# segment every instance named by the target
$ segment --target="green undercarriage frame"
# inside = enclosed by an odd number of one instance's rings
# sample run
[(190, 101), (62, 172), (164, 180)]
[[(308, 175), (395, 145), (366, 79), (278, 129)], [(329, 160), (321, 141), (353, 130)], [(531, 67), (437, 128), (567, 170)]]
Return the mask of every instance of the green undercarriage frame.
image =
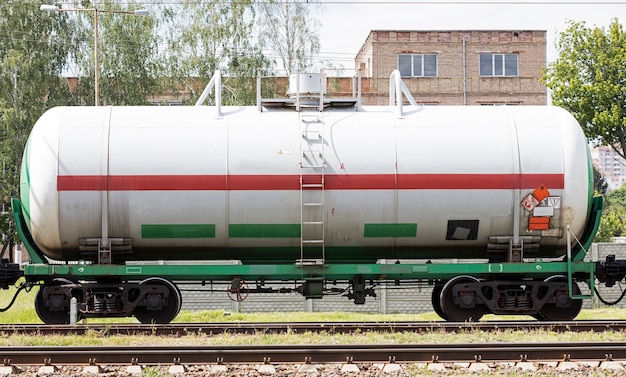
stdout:
[[(585, 260), (586, 252), (589, 248), (598, 226), (601, 214), (602, 198), (597, 196), (593, 201), (591, 214), (587, 228), (580, 240), (580, 244), (572, 249), (571, 257), (560, 262), (536, 260), (531, 262), (503, 263), (432, 263), (410, 264), (331, 264), (318, 265), (282, 264), (219, 264), (177, 264), (155, 265), (151, 264), (135, 265), (103, 265), (83, 263), (73, 264), (48, 264), (43, 254), (34, 243), (23, 218), (20, 201), (13, 198), (12, 207), (19, 235), (28, 251), (33, 263), (25, 266), (24, 273), (27, 280), (33, 284), (58, 277), (82, 280), (93, 280), (112, 278), (128, 281), (137, 281), (156, 276), (175, 281), (231, 281), (235, 279), (270, 282), (275, 281), (345, 281), (357, 279), (384, 281), (425, 279), (430, 280), (446, 280), (463, 275), (473, 276), (478, 278), (495, 277), (506, 280), (508, 276), (516, 279), (525, 278), (541, 279), (556, 275), (562, 275), (568, 278), (571, 293), (574, 279), (587, 281), (593, 293), (595, 277), (595, 262)], [(572, 298), (589, 298), (589, 295), (580, 295)]]

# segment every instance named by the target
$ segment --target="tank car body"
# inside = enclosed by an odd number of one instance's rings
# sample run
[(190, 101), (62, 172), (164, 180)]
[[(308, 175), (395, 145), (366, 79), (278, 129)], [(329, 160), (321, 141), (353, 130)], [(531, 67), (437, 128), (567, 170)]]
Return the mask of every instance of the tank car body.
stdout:
[[(593, 180), (586, 139), (576, 121), (564, 110), (553, 107), (432, 107), (422, 107), (397, 119), (388, 107), (300, 112), (280, 110), (260, 112), (254, 107), (226, 107), (218, 118), (210, 107), (60, 107), (46, 112), (32, 130), (24, 160), (22, 194), (24, 214), (36, 244), (52, 259), (65, 260), (93, 259), (87, 240), (105, 236), (126, 241), (123, 260), (176, 259), (236, 259), (246, 262), (292, 262), (300, 258), (303, 233), (301, 214), (305, 197), (318, 195), (323, 208), (307, 208), (303, 211), (325, 211), (315, 216), (323, 225), (324, 252), (311, 246), (308, 257), (340, 262), (370, 262), (380, 259), (488, 258), (496, 236), (533, 237), (526, 256), (553, 257), (563, 255), (565, 248), (564, 226), (569, 225), (576, 236), (582, 235), (589, 215)], [(520, 201), (541, 186), (549, 193), (536, 208), (523, 208)], [(548, 223), (535, 229), (529, 221), (539, 217)], [(307, 183), (322, 182), (324, 187), (307, 187)]]
[[(13, 199), (13, 213), (19, 234), (33, 260), (23, 271), (27, 286), (41, 285), (34, 307), (45, 323), (69, 323), (71, 298), (76, 298), (79, 317), (134, 316), (144, 323), (172, 321), (180, 309), (183, 298), (175, 282), (222, 283), (232, 300), (242, 300), (249, 293), (298, 292), (308, 299), (341, 292), (358, 305), (375, 294), (378, 283), (432, 285), (432, 307), (443, 319), (459, 321), (477, 320), (484, 314), (526, 314), (545, 320), (573, 319), (580, 311), (583, 297), (577, 283), (586, 283), (592, 292), (596, 278), (610, 286), (626, 277), (626, 261), (592, 261), (586, 257), (601, 216), (602, 199), (594, 196), (592, 167), (586, 139), (573, 117), (562, 109), (544, 106), (490, 107), (417, 106), (408, 93), (410, 108), (399, 102), (388, 106), (360, 107), (357, 100), (328, 99), (323, 89), (295, 90), (295, 98), (258, 101), (258, 107), (220, 107), (219, 75), (215, 76), (216, 106), (174, 107), (61, 107), (48, 110), (33, 127), (22, 162), (21, 200)], [(2, 287), (19, 278), (18, 267), (3, 260), (0, 270), (12, 278), (0, 281)], [(395, 81), (396, 98), (400, 97), (401, 80), (396, 72)], [(309, 76), (306, 87), (319, 81)]]

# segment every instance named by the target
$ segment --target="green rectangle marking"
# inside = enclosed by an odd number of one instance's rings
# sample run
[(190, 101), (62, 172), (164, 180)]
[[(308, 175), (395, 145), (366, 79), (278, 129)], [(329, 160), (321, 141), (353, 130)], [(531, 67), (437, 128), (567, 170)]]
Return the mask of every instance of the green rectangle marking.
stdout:
[(234, 238), (293, 238), (300, 237), (301, 231), (301, 224), (229, 224), (229, 237)]
[(142, 267), (126, 267), (126, 273), (129, 274), (141, 274), (142, 272)]
[(364, 237), (416, 237), (417, 229), (417, 223), (389, 223), (385, 224), (364, 224)]
[(142, 224), (141, 231), (142, 238), (215, 238), (215, 224)]

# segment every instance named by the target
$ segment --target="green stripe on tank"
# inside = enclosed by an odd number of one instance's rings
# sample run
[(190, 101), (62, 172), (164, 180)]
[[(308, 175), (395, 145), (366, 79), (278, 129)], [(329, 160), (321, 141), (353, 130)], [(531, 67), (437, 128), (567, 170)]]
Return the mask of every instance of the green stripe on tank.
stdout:
[(142, 224), (141, 231), (142, 238), (215, 238), (215, 224)]
[(22, 213), (26, 222), (28, 229), (31, 230), (30, 213), (30, 173), (29, 169), (30, 153), (30, 145), (31, 143), (29, 138), (26, 143), (22, 160), (20, 174), (20, 199), (22, 206)]
[(364, 237), (416, 237), (417, 229), (417, 223), (380, 223), (376, 224), (374, 223), (372, 224), (365, 224), (364, 229)]
[(301, 231), (301, 224), (229, 224), (229, 237), (234, 238), (293, 238), (300, 237)]
[(593, 160), (589, 146), (588, 144), (586, 149), (587, 161), (587, 165), (588, 175), (587, 179), (588, 189), (588, 206), (587, 213), (589, 213), (592, 207), (593, 198), (595, 194), (595, 187), (593, 167)]

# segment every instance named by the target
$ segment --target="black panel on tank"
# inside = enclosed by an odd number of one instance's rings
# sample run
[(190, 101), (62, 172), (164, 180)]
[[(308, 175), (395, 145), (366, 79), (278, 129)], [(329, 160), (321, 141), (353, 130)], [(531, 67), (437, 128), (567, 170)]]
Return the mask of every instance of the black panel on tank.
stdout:
[(448, 222), (446, 240), (476, 240), (478, 233), (479, 220), (449, 220)]

